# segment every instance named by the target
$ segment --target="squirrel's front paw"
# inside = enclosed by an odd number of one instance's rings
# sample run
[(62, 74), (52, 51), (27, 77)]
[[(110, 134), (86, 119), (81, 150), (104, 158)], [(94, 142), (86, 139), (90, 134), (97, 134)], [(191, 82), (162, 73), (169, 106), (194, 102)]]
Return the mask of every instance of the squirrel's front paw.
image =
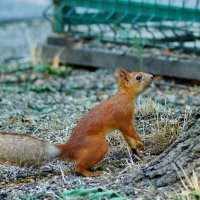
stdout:
[(137, 149), (131, 149), (132, 153), (142, 159), (144, 156), (143, 152)]
[(136, 148), (133, 148), (131, 149), (133, 154), (137, 155), (139, 158), (143, 158), (144, 156), (143, 152), (144, 148), (144, 146), (143, 142), (139, 141), (136, 141)]
[(143, 142), (142, 142), (138, 140), (136, 142), (136, 148), (142, 150), (144, 150), (144, 146)]

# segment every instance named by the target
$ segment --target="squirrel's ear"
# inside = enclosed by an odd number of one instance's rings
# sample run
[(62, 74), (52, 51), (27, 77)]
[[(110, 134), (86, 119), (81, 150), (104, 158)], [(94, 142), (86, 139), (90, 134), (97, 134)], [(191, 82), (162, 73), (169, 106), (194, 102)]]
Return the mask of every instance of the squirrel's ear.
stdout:
[(130, 76), (128, 72), (122, 68), (120, 68), (122, 67), (118, 68), (118, 73), (119, 79), (125, 81), (127, 84), (129, 82), (130, 78)]

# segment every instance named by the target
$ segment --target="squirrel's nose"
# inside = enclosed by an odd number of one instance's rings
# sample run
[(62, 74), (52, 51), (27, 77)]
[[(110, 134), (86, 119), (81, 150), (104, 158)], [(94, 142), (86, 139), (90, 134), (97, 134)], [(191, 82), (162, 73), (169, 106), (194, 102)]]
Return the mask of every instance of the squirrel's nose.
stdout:
[(153, 80), (153, 75), (150, 75), (151, 80)]

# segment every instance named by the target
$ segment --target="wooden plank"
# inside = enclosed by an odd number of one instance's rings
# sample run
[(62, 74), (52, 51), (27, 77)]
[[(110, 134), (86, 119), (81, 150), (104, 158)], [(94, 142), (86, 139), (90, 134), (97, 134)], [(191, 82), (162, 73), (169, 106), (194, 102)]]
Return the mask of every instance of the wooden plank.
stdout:
[(188, 60), (183, 60), (183, 59), (175, 61), (169, 59), (165, 57), (148, 57), (144, 58), (144, 66), (142, 69), (138, 67), (139, 65), (138, 60), (135, 56), (116, 52), (111, 52), (107, 50), (94, 49), (74, 48), (66, 46), (67, 47), (52, 45), (45, 45), (43, 48), (43, 52), (45, 57), (49, 61), (59, 52), (63, 49), (61, 56), (61, 62), (65, 63), (70, 64), (89, 67), (97, 67), (116, 68), (121, 66), (130, 71), (138, 71), (140, 70), (151, 73), (155, 75), (161, 75), (173, 77), (183, 78), (196, 80), (200, 80), (200, 61)]

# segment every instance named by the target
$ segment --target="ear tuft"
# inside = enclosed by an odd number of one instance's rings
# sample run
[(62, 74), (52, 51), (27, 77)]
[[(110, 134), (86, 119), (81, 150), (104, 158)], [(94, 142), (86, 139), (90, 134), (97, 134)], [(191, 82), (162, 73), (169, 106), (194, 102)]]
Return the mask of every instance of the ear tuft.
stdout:
[(129, 81), (130, 77), (128, 72), (122, 68), (120, 68), (122, 67), (118, 68), (118, 71), (119, 79), (125, 81), (127, 84)]

